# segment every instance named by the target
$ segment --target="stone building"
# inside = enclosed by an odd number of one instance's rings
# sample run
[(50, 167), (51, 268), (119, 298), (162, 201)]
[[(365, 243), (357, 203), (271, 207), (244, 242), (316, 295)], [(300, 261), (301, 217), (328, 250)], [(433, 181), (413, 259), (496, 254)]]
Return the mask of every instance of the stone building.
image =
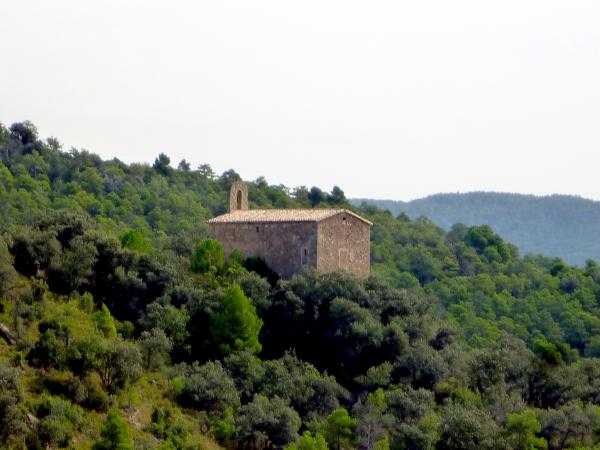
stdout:
[(370, 270), (370, 231), (373, 223), (346, 209), (288, 209), (248, 210), (248, 187), (239, 181), (232, 185), (229, 194), (229, 212), (208, 221), (211, 237), (221, 242), (227, 255), (236, 248), (242, 251), (245, 256), (261, 256), (270, 268), (284, 278), (290, 278), (293, 274), (301, 272), (311, 266), (322, 272), (345, 271), (361, 277), (367, 277)]

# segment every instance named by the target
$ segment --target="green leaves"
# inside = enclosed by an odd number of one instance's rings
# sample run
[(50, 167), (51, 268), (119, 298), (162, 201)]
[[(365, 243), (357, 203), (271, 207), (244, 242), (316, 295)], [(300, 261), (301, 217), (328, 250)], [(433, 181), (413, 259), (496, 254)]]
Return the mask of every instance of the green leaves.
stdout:
[(310, 431), (306, 431), (300, 438), (297, 442), (287, 447), (286, 450), (328, 450), (329, 448), (326, 440), (322, 434), (317, 432), (314, 436)]
[(210, 361), (202, 365), (194, 365), (189, 374), (184, 375), (183, 380), (183, 385), (180, 389), (179, 399), (183, 405), (192, 407), (198, 410), (205, 411), (214, 417), (221, 417), (228, 408), (238, 409), (240, 405), (239, 395), (232, 379), (224, 369), (220, 362), (214, 362)]
[(211, 239), (207, 239), (200, 242), (196, 248), (191, 263), (191, 271), (198, 273), (205, 273), (209, 272), (216, 273), (222, 269), (224, 264), (224, 254), (222, 245), (218, 241)]
[(338, 408), (331, 413), (319, 426), (319, 430), (325, 437), (331, 449), (338, 450), (351, 446), (354, 442), (354, 434), (358, 421), (350, 416), (345, 408)]
[(98, 329), (102, 332), (105, 337), (110, 338), (116, 338), (117, 336), (116, 328), (112, 317), (106, 305), (102, 304), (101, 309), (93, 314), (93, 319)]
[(226, 355), (234, 351), (247, 350), (256, 353), (260, 353), (262, 347), (258, 339), (263, 322), (257, 315), (255, 307), (245, 295), (238, 285), (233, 284), (223, 292), (220, 301), (220, 309), (212, 315), (211, 332), (213, 343), (218, 347), (221, 354)]
[(120, 235), (120, 241), (123, 247), (133, 250), (140, 253), (151, 253), (154, 249), (152, 245), (144, 236), (140, 231), (136, 230), (129, 230)]
[(131, 437), (127, 423), (121, 418), (117, 410), (112, 409), (108, 412), (105, 423), (100, 433), (101, 439), (92, 445), (92, 450), (133, 450), (134, 448), (133, 441)]
[(511, 444), (514, 449), (523, 450), (546, 449), (547, 445), (546, 440), (535, 435), (541, 432), (542, 427), (534, 410), (526, 410), (520, 413), (509, 414), (505, 428), (507, 439)]

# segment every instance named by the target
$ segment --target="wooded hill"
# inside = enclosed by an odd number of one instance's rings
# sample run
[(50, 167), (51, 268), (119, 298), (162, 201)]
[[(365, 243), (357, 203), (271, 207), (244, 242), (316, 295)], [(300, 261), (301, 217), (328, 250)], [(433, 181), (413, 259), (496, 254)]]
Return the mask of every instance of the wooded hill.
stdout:
[[(530, 449), (595, 448), (600, 444), (600, 267), (591, 261), (583, 268), (572, 267), (557, 258), (526, 257), (487, 226), (455, 226), (447, 233), (425, 217), (413, 220), (368, 205), (355, 209), (374, 223), (372, 235), (373, 276), (363, 281), (341, 273), (324, 275), (310, 271), (289, 281), (278, 280), (260, 260), (237, 252), (226, 260), (218, 243), (207, 239), (205, 219), (225, 210), (227, 187), (240, 176), (231, 170), (217, 176), (207, 165), (192, 169), (184, 160), (173, 167), (167, 156), (160, 155), (152, 166), (103, 160), (94, 154), (74, 149), (63, 151), (57, 139), (40, 140), (32, 123), (17, 123), (0, 131), (0, 319), (17, 342), (0, 340), (0, 448), (186, 449), (199, 448), (296, 449)], [(340, 187), (326, 193), (317, 188), (288, 189), (260, 179), (250, 183), (251, 208), (349, 206)]]
[(600, 261), (600, 202), (567, 195), (538, 196), (491, 192), (474, 192), (461, 194), (438, 194), (407, 202), (388, 200), (353, 199), (352, 204), (359, 205), (364, 202), (389, 210), (396, 215), (403, 213), (414, 219), (425, 215), (447, 231), (456, 223), (463, 223), (470, 226), (487, 224), (509, 241), (518, 245), (523, 254), (541, 254), (561, 257), (569, 263), (584, 266), (588, 259)]

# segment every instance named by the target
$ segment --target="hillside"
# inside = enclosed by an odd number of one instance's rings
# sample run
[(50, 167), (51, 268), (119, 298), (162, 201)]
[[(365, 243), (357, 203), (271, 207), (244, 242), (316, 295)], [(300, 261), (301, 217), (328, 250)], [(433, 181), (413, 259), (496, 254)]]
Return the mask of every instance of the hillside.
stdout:
[[(208, 239), (205, 220), (224, 210), (228, 186), (240, 176), (231, 170), (219, 175), (205, 165), (193, 169), (184, 160), (174, 167), (166, 155), (158, 155), (153, 165), (105, 161), (91, 153), (74, 149), (64, 152), (56, 139), (42, 140), (30, 122), (0, 128), (0, 321), (11, 335), (0, 340), (0, 448), (189, 449), (404, 449), (533, 449), (598, 448), (600, 437), (600, 267), (591, 261), (583, 268), (570, 266), (558, 258), (523, 256), (489, 226), (456, 226), (448, 233), (423, 216), (414, 220), (367, 205), (354, 209), (373, 222), (371, 249), (372, 276), (364, 280), (343, 273), (321, 274), (310, 270), (289, 280), (277, 280), (258, 259), (237, 253), (226, 259), (219, 243)], [(262, 178), (249, 183), (251, 207), (282, 208), (334, 206), (351, 207), (339, 186), (327, 193), (315, 187), (294, 189), (270, 185)]]
[(462, 194), (439, 194), (407, 202), (388, 200), (353, 199), (352, 204), (359, 205), (364, 202), (389, 210), (396, 215), (403, 212), (414, 218), (421, 216), (427, 216), (444, 229), (449, 230), (453, 224), (479, 225), (488, 224), (507, 240), (516, 244), (524, 254), (541, 254), (561, 257), (570, 263), (583, 266), (588, 259), (600, 260), (600, 202), (566, 195), (537, 196), (489, 192), (474, 192)]

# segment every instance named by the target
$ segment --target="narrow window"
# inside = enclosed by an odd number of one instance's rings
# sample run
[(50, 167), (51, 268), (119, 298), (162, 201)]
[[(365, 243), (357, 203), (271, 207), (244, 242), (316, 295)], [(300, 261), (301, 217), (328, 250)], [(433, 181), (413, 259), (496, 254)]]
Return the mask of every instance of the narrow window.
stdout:
[(242, 191), (240, 190), (238, 190), (237, 195), (237, 210), (241, 210), (242, 208)]
[(256, 226), (256, 232), (259, 232), (259, 226)]
[(301, 264), (302, 266), (306, 266), (308, 263), (308, 252), (307, 248), (303, 248), (301, 251)]

